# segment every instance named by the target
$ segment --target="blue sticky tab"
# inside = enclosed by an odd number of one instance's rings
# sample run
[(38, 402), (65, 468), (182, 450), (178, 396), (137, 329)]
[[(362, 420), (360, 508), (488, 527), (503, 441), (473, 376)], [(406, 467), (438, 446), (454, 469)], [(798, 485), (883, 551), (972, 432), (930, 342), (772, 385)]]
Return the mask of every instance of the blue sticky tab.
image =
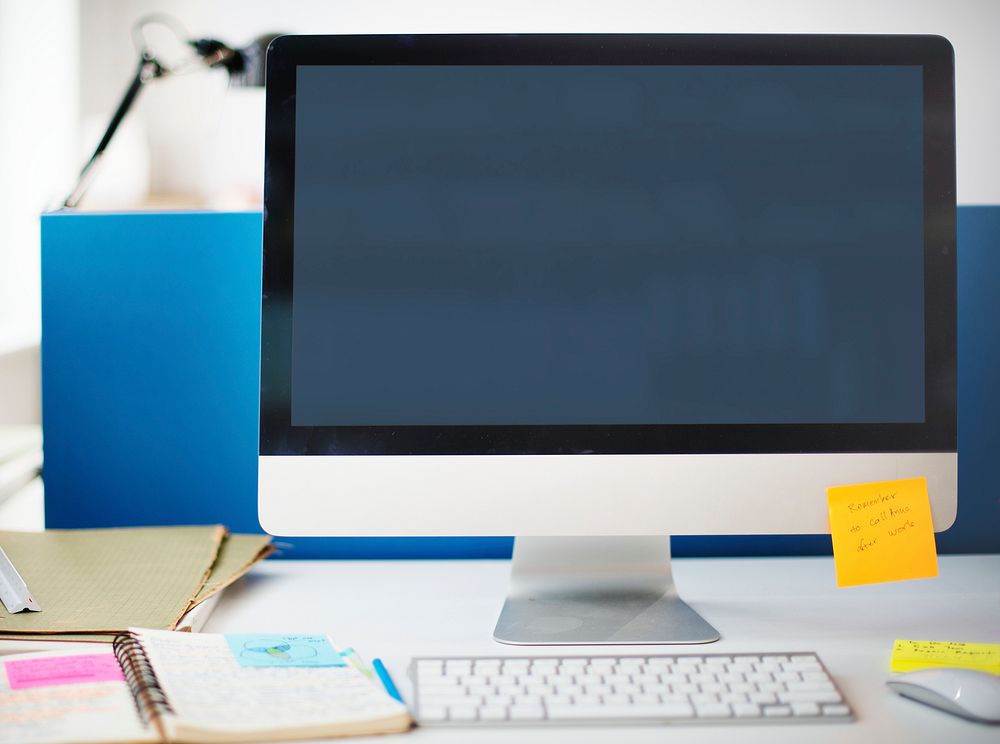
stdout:
[(226, 634), (225, 638), (233, 654), (240, 666), (255, 668), (286, 667), (339, 667), (346, 666), (345, 660), (324, 635), (291, 635), (269, 634), (248, 635), (238, 634)]

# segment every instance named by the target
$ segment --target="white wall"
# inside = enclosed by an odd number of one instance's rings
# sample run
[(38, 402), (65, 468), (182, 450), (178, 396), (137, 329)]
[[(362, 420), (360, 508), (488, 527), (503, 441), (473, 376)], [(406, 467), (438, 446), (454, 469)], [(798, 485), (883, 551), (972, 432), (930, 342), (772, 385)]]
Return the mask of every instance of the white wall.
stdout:
[(0, 0), (0, 424), (37, 424), (41, 420), (38, 343), (40, 332), (39, 246), (39, 213), (54, 204), (69, 186), (76, 166), (78, 33), (76, 0), (48, 0), (44, 3)]
[(0, 354), (36, 342), (39, 335), (39, 216), (70, 184), (77, 124), (77, 4), (71, 0), (51, 0), (41, 3), (0, 0)]
[[(135, 18), (154, 9), (167, 11), (183, 19), (193, 34), (214, 36), (241, 45), (263, 31), (307, 33), (538, 32), (823, 32), (940, 34), (950, 39), (956, 48), (958, 168), (959, 203), (1000, 203), (1000, 102), (997, 79), (1000, 74), (1000, 0), (658, 0), (508, 0), (504, 2), (412, 0), (233, 0), (157, 2), (153, 0), (90, 0), (83, 5), (83, 69), (84, 113), (108, 115), (131, 70), (132, 54), (128, 41), (128, 27)], [(252, 102), (253, 93), (225, 91), (224, 75), (218, 74), (171, 80), (145, 93), (141, 106), (151, 142), (153, 191), (187, 190), (212, 178), (204, 163), (241, 173), (240, 178), (257, 178), (262, 104)], [(227, 159), (217, 151), (227, 145), (236, 152), (242, 145), (254, 151)], [(236, 135), (232, 124), (244, 117)], [(255, 118), (257, 131), (249, 131)]]

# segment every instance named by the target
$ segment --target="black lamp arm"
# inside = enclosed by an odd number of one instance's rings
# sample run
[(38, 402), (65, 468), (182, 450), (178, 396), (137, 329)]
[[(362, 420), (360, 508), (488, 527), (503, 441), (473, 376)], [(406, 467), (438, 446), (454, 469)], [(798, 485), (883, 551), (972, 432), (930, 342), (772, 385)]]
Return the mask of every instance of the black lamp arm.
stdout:
[(119, 126), (136, 99), (143, 85), (150, 80), (164, 76), (168, 71), (154, 58), (142, 53), (137, 69), (94, 152), (81, 170), (74, 187), (63, 203), (63, 208), (74, 208), (85, 194), (93, 175), (93, 170), (100, 160)]

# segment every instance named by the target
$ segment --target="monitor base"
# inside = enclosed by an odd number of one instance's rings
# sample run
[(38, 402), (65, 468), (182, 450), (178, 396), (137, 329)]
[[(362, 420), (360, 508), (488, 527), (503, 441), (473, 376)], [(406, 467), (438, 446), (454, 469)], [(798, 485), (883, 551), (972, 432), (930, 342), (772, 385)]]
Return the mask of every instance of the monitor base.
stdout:
[(588, 537), (519, 537), (515, 539), (509, 591), (494, 632), (494, 639), (498, 642), (517, 645), (687, 644), (714, 642), (720, 638), (719, 633), (678, 596), (671, 574), (669, 536)]

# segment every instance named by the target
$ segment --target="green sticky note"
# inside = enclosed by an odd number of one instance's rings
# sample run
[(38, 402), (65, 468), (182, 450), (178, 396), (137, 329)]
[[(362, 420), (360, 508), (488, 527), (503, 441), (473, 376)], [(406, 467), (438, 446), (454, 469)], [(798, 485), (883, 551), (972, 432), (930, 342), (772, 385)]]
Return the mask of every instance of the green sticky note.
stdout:
[(333, 646), (325, 635), (241, 634), (226, 634), (225, 638), (237, 662), (243, 667), (259, 668), (292, 667), (338, 667), (347, 666), (344, 658)]

